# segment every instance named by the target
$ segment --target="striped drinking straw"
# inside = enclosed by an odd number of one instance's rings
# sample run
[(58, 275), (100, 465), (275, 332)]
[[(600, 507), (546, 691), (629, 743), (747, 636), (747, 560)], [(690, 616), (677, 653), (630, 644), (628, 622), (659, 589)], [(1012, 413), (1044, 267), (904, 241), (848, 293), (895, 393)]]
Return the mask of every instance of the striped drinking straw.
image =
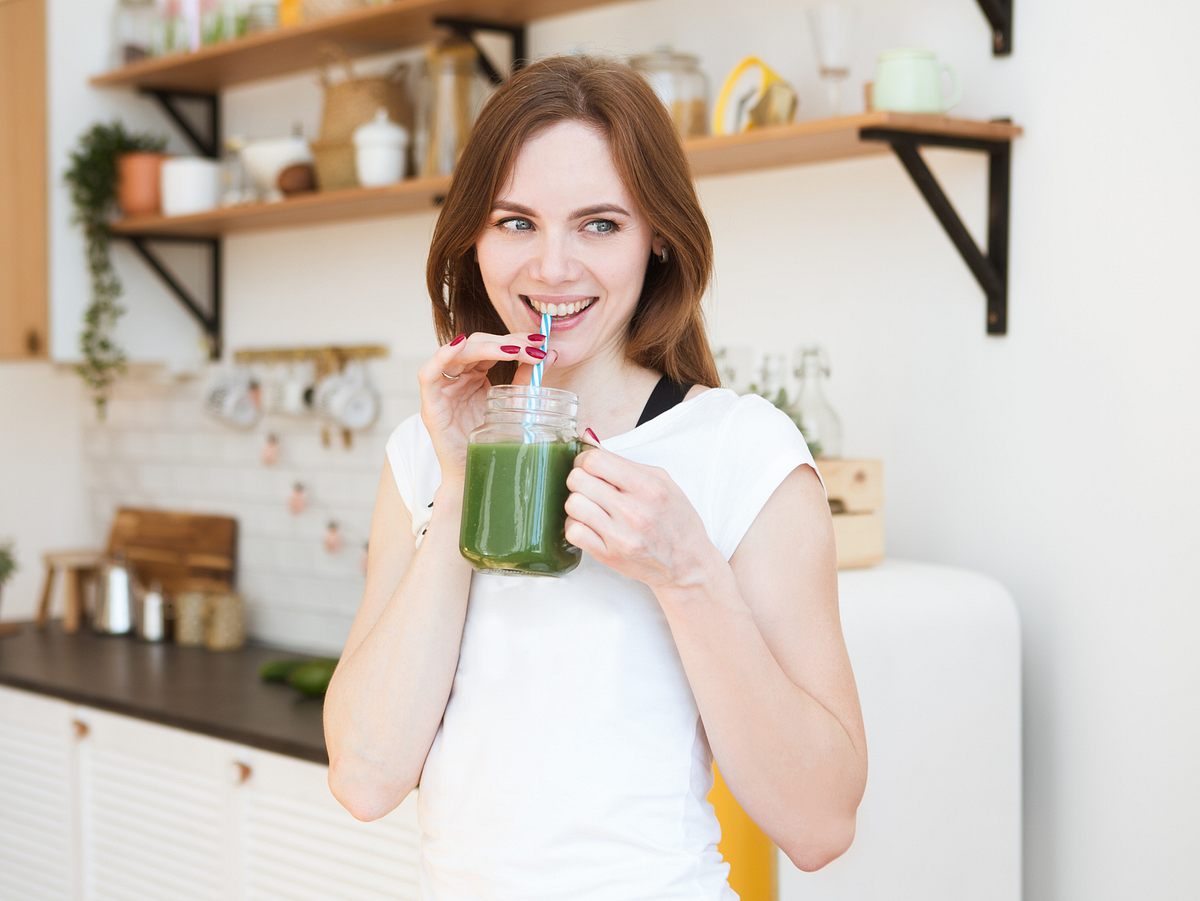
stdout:
[[(541, 332), (544, 338), (541, 348), (543, 350), (548, 350), (552, 316), (548, 313), (542, 313), (542, 319)], [(533, 366), (531, 382), (532, 386), (539, 387), (541, 386), (542, 373), (543, 363), (540, 361)]]

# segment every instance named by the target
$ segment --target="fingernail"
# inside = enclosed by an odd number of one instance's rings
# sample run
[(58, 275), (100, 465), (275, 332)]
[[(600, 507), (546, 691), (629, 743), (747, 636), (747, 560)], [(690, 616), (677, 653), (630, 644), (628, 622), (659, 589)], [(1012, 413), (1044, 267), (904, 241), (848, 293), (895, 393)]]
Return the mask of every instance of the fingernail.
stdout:
[(518, 353), (521, 348), (515, 345), (503, 345), (499, 348), (502, 352), (509, 353)]
[(593, 430), (589, 427), (585, 429), (585, 433), (594, 441), (598, 444), (600, 443), (600, 440)]
[(450, 346), (455, 346), (462, 342), (466, 337), (465, 333), (461, 333), (450, 342)]
[(542, 359), (547, 355), (545, 350), (530, 346), (525, 348), (528, 354), (538, 359)]
[(545, 336), (540, 334), (531, 334), (527, 336), (528, 340), (532, 342), (541, 342), (545, 340)]

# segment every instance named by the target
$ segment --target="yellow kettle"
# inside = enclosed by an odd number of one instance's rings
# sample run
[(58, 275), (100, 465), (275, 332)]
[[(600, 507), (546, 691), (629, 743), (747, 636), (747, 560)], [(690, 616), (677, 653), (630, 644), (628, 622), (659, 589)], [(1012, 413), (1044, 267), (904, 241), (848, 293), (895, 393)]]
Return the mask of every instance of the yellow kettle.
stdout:
[[(714, 135), (736, 133), (790, 123), (794, 121), (799, 101), (795, 90), (773, 70), (757, 57), (749, 56), (738, 63), (724, 82), (715, 107), (712, 131)], [(732, 128), (727, 128), (726, 108), (732, 94), (740, 89)]]

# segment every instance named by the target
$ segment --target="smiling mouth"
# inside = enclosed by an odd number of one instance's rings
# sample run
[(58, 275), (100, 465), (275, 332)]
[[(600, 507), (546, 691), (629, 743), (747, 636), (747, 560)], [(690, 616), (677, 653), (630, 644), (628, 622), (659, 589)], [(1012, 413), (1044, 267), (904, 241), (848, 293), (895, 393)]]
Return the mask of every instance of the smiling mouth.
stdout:
[[(598, 302), (598, 297), (593, 297), (583, 302), (582, 306), (574, 312), (567, 312), (559, 313), (558, 309), (568, 309), (575, 305), (561, 305), (549, 304), (545, 307), (551, 314), (553, 323), (565, 323), (578, 318)], [(525, 295), (519, 295), (524, 303), (534, 314), (539, 320), (544, 313)]]

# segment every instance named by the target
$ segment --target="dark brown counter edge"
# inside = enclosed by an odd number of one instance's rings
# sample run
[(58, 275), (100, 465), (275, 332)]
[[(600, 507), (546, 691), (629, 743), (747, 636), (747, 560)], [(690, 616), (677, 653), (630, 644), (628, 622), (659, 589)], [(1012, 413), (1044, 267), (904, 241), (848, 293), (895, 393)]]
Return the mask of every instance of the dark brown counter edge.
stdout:
[[(323, 765), (328, 765), (328, 756), (322, 739), (319, 747), (307, 742), (293, 741), (208, 721), (203, 721), (157, 709), (142, 707), (99, 694), (42, 682), (8, 672), (0, 664), (0, 685), (63, 700), (240, 744)], [(320, 657), (316, 652), (304, 651), (248, 639), (243, 648), (285, 655)], [(13, 641), (15, 636), (0, 638), (0, 660), (6, 642)], [(124, 636), (95, 636), (107, 641), (120, 640)], [(33, 627), (35, 622), (6, 620), (27, 627)], [(312, 698), (300, 702), (322, 704), (322, 699)], [(61, 629), (61, 622), (51, 622), (51, 627)], [(226, 654), (237, 651), (208, 652)]]

